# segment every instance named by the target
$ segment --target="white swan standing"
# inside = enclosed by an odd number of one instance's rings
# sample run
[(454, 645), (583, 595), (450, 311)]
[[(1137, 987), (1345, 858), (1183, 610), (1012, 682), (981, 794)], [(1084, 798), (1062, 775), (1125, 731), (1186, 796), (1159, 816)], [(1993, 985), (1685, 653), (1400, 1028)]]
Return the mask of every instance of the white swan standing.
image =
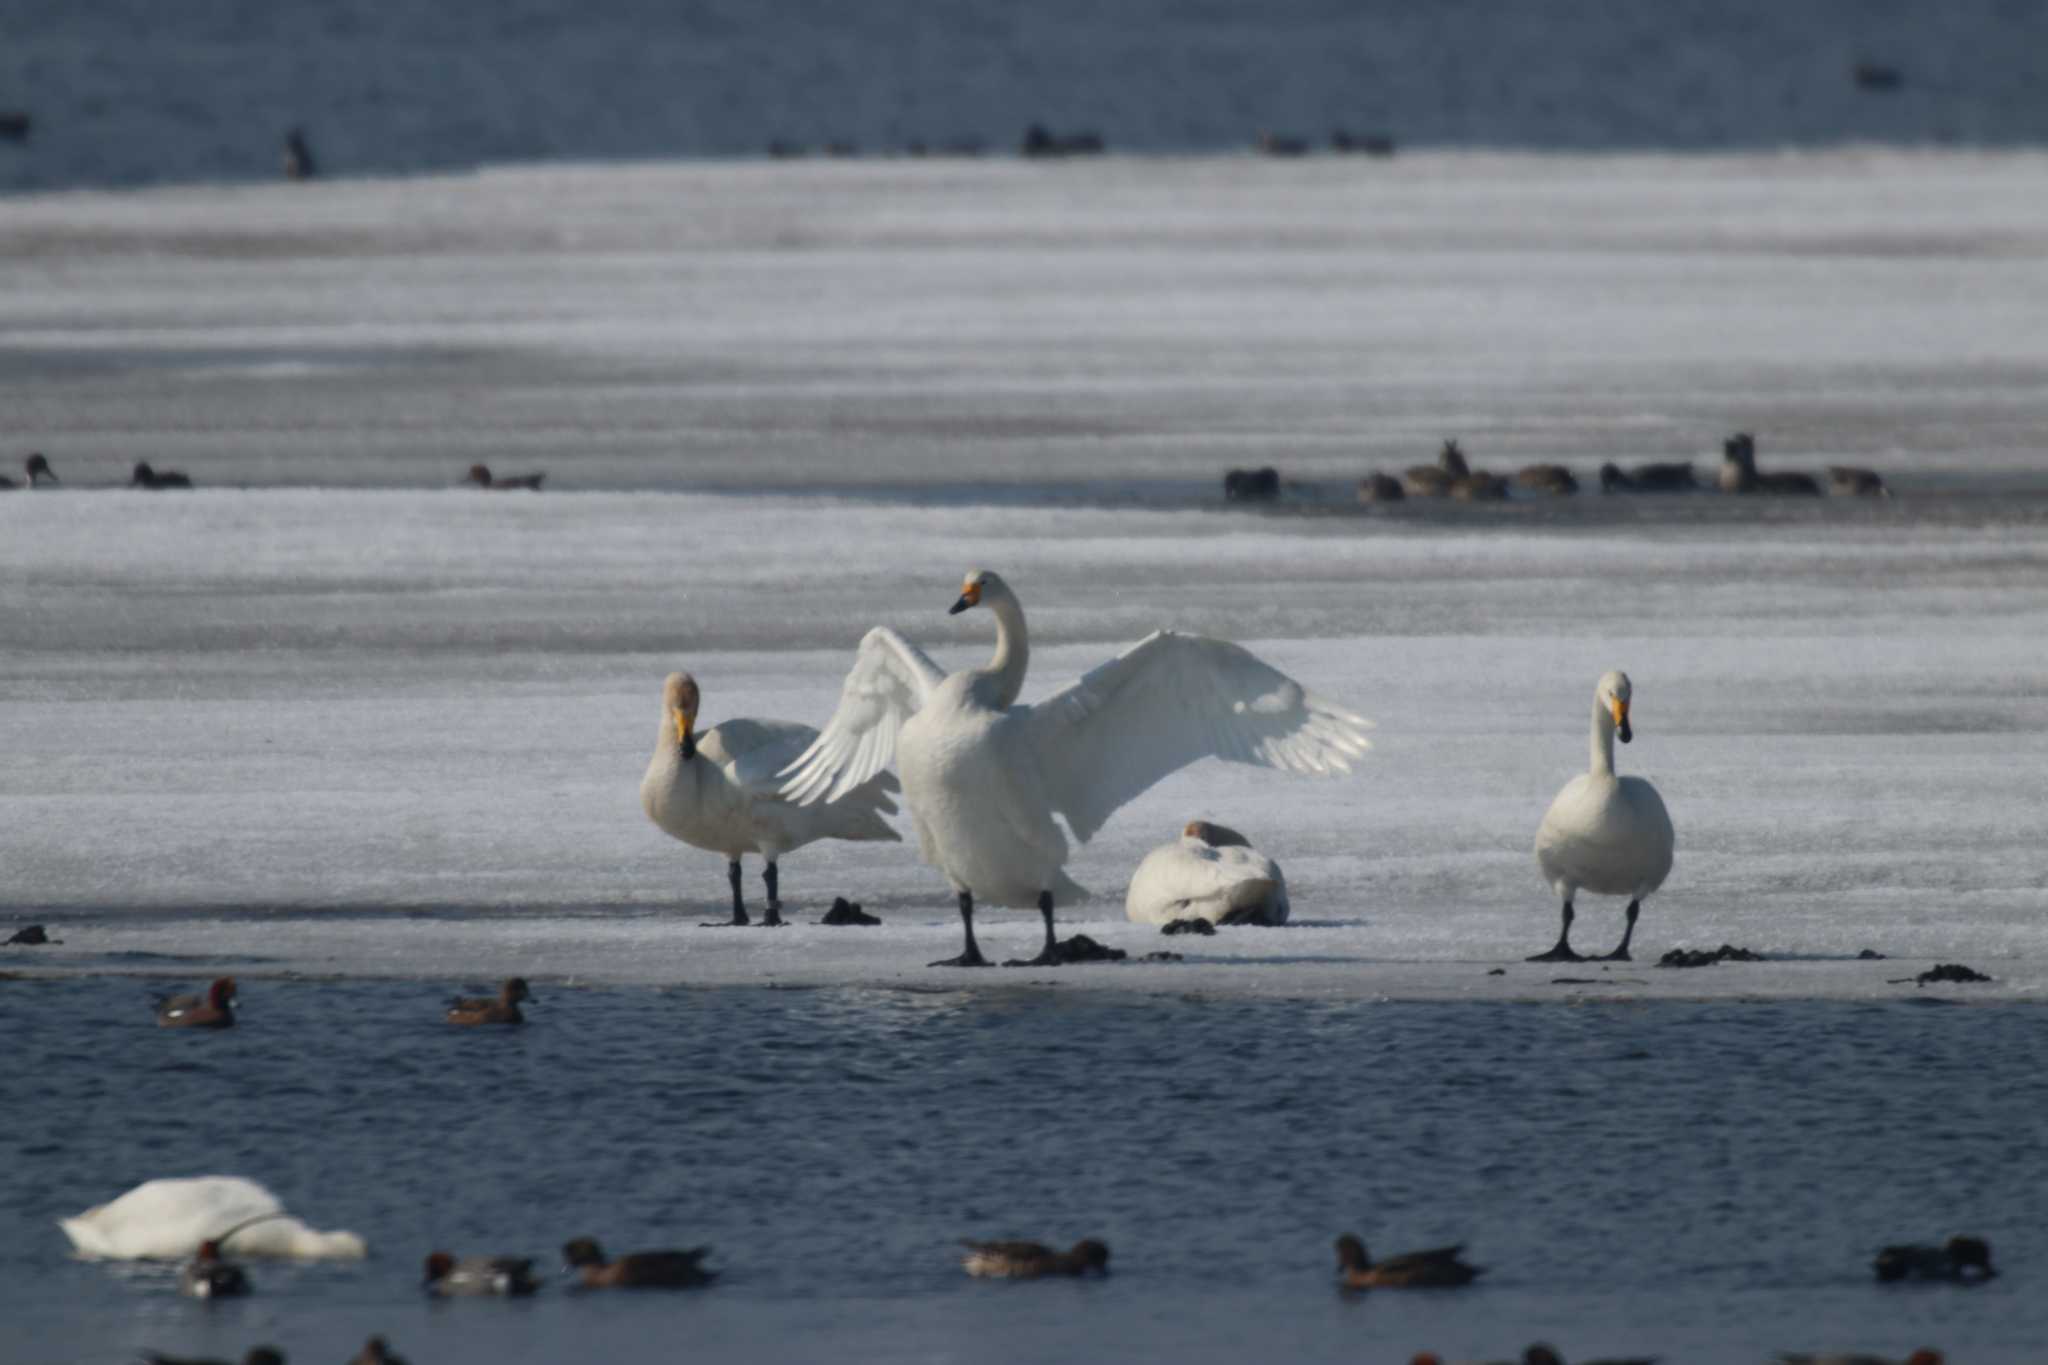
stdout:
[(109, 1202), (59, 1222), (80, 1256), (107, 1259), (180, 1259), (191, 1256), (203, 1241), (221, 1241), (221, 1251), (243, 1255), (309, 1259), (360, 1259), (367, 1253), (363, 1238), (349, 1231), (321, 1232), (284, 1213), (281, 1202), (263, 1186), (240, 1176), (151, 1179)]
[(1673, 864), (1674, 830), (1661, 797), (1647, 779), (1615, 776), (1613, 758), (1615, 737), (1629, 743), (1631, 682), (1623, 672), (1610, 671), (1596, 685), (1592, 717), (1590, 770), (1570, 780), (1552, 802), (1538, 830), (1534, 850), (1541, 871), (1562, 902), (1560, 939), (1553, 948), (1529, 961), (1581, 961), (1568, 943), (1577, 891), (1629, 897), (1624, 936), (1619, 946), (1602, 960), (1630, 961), (1629, 946), (1643, 899), (1661, 887)]
[(1206, 755), (1320, 776), (1341, 773), (1368, 749), (1364, 719), (1322, 700), (1235, 643), (1158, 631), (1041, 703), (1018, 705), (1029, 658), (1023, 608), (1009, 586), (993, 571), (968, 574), (952, 614), (985, 605), (996, 618), (997, 645), (989, 666), (944, 675), (928, 657), (892, 629), (877, 627), (864, 637), (835, 714), (820, 737), (786, 771), (785, 795), (803, 802), (835, 799), (895, 760), (925, 860), (944, 872), (956, 893), (966, 942), (961, 956), (931, 965), (987, 966), (973, 935), (974, 900), (1041, 911), (1046, 941), (1040, 956), (1020, 965), (1049, 965), (1061, 960), (1053, 928), (1055, 902), (1087, 894), (1062, 871), (1069, 845), (1054, 814), (1083, 842), (1120, 806), (1172, 772)]
[(1252, 922), (1274, 925), (1286, 922), (1290, 909), (1284, 877), (1276, 862), (1252, 849), (1242, 833), (1197, 819), (1186, 826), (1180, 838), (1150, 850), (1134, 871), (1126, 894), (1126, 918), (1137, 923), (1164, 924), (1195, 917), (1217, 924)]
[(902, 838), (882, 816), (897, 811), (890, 795), (899, 789), (894, 776), (878, 773), (825, 804), (804, 807), (779, 797), (777, 774), (818, 738), (815, 728), (788, 722), (732, 718), (698, 734), (694, 727), (702, 697), (693, 676), (678, 672), (665, 679), (660, 733), (640, 788), (644, 811), (655, 825), (686, 844), (726, 855), (733, 905), (731, 925), (749, 924), (742, 893), (741, 854), (750, 851), (764, 858), (763, 880), (768, 897), (764, 926), (781, 925), (778, 874), (779, 856), (821, 838), (897, 841)]

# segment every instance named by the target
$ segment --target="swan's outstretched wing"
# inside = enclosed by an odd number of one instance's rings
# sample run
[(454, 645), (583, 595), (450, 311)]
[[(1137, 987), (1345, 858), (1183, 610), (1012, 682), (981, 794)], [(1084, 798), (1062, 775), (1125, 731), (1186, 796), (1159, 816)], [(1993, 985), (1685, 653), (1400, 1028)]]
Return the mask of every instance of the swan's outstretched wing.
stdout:
[(1159, 631), (1031, 709), (1031, 739), (1051, 803), (1079, 839), (1090, 839), (1114, 810), (1171, 772), (1207, 755), (1316, 776), (1342, 773), (1368, 749), (1368, 721), (1312, 693), (1238, 645), (1215, 639)]
[(795, 722), (757, 720), (749, 718), (728, 718), (697, 738), (699, 751), (723, 767), (731, 781), (755, 795), (773, 797), (779, 794), (782, 770), (797, 759), (819, 735), (815, 728)]
[(892, 760), (902, 723), (918, 711), (945, 677), (929, 657), (891, 628), (875, 627), (863, 638), (834, 715), (818, 738), (782, 770), (784, 799), (803, 804), (839, 799), (886, 767)]

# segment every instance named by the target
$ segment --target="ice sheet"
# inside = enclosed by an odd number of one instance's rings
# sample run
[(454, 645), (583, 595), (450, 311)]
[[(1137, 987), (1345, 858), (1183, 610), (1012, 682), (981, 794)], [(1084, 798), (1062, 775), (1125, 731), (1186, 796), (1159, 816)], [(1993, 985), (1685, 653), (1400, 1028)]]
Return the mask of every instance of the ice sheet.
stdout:
[(2047, 293), (2048, 155), (1863, 151), (1731, 157), (1422, 155), (1393, 160), (1123, 159), (1068, 165), (901, 162), (526, 168), (435, 178), (0, 199), (0, 396), (10, 452), (47, 448), (76, 480), (121, 481), (136, 457), (189, 467), (202, 482), (446, 486), (479, 459), (505, 472), (544, 467), (556, 487), (1064, 488), (1092, 495), (1209, 491), (1227, 465), (1277, 463), (1289, 476), (1350, 485), (1369, 468), (1412, 464), (1454, 434), (1487, 464), (1698, 458), (1738, 426), (1757, 430), (1765, 462), (1876, 464), (1907, 488), (2034, 469), (2048, 414), (2048, 341), (2031, 302)]
[[(1028, 700), (1160, 624), (1234, 637), (1379, 722), (1375, 750), (1354, 778), (1318, 783), (1211, 761), (1170, 778), (1122, 811), (1070, 867), (1102, 900), (1064, 912), (1064, 922), (1137, 953), (1182, 950), (1188, 963), (1063, 971), (1070, 983), (1255, 993), (1556, 994), (1559, 975), (1663, 993), (1897, 991), (1904, 964), (1844, 962), (1866, 947), (1904, 959), (1963, 959), (2002, 979), (1989, 994), (2038, 991), (2048, 974), (2036, 794), (2048, 715), (2038, 654), (2048, 583), (2038, 531), (1893, 522), (1519, 533), (1136, 509), (932, 508), (784, 497), (203, 491), (184, 499), (123, 494), (16, 497), (0, 505), (1, 858), (6, 916), (64, 918), (65, 948), (20, 961), (179, 969), (117, 954), (163, 952), (304, 970), (734, 982), (940, 979), (920, 966), (955, 942), (950, 894), (908, 845), (818, 844), (785, 858), (783, 890), (805, 922), (841, 893), (885, 917), (881, 929), (709, 930), (726, 896), (720, 860), (669, 841), (638, 810), (637, 782), (656, 733), (661, 676), (685, 665), (703, 682), (707, 723), (731, 713), (822, 719), (864, 627), (891, 623), (956, 668), (985, 656), (987, 622), (944, 615), (966, 567), (999, 566), (1024, 596), (1036, 639)], [(1660, 784), (1680, 831), (1677, 871), (1644, 913), (1635, 969), (1522, 967), (1556, 930), (1528, 845), (1549, 795), (1584, 763), (1592, 680), (1616, 665), (1635, 679), (1637, 738), (1619, 761)], [(1121, 890), (1137, 859), (1196, 815), (1244, 829), (1287, 870), (1298, 924), (1189, 942), (1123, 922)], [(1647, 966), (1666, 947), (1726, 941), (1797, 959), (1782, 965), (1659, 972)], [(1021, 952), (1036, 936), (1034, 917), (990, 912), (983, 934), (995, 953)], [(1582, 898), (1578, 944), (1602, 952), (1619, 930), (1619, 906)]]

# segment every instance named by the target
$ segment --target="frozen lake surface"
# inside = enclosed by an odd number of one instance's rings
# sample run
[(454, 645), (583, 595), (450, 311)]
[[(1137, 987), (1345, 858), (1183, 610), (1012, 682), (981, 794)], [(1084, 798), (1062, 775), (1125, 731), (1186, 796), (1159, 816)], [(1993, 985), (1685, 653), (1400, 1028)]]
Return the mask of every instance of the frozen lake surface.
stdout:
[[(1289, 167), (1230, 160), (1015, 166), (642, 167), (0, 201), (0, 390), (8, 463), (47, 450), (65, 490), (0, 496), (0, 923), (45, 922), (61, 945), (0, 950), (0, 1012), (30, 1062), (0, 1080), (20, 1127), (3, 1285), (68, 1360), (148, 1342), (222, 1350), (274, 1335), (326, 1359), (374, 1329), (425, 1359), (498, 1331), (639, 1350), (687, 1313), (710, 1358), (949, 1358), (993, 1339), (1025, 1360), (1174, 1349), (1193, 1360), (1356, 1356), (1362, 1312), (1327, 1292), (1327, 1242), (1339, 1213), (1388, 1246), (1467, 1236), (1498, 1275), (1454, 1305), (1363, 1305), (1375, 1343), (1500, 1357), (1545, 1334), (1574, 1354), (1644, 1348), (1693, 1362), (1836, 1344), (2020, 1362), (2044, 1333), (2019, 1273), (1974, 1296), (1874, 1296), (1863, 1267), (1873, 1245), (1974, 1227), (2021, 1265), (2038, 1254), (2029, 1039), (2048, 976), (2040, 838), (2048, 605), (2046, 157), (1863, 154), (1719, 159), (1438, 157)], [(972, 975), (923, 967), (958, 942), (948, 888), (906, 845), (814, 845), (783, 862), (792, 928), (723, 931), (723, 867), (655, 831), (637, 800), (666, 672), (693, 669), (710, 723), (732, 713), (822, 720), (863, 630), (892, 624), (953, 668), (987, 657), (988, 622), (944, 613), (970, 567), (1000, 568), (1032, 614), (1034, 699), (1161, 625), (1234, 638), (1379, 725), (1357, 775), (1318, 784), (1210, 762), (1174, 775), (1122, 810), (1069, 867), (1095, 893), (1061, 922), (1154, 962)], [(364, 1268), (274, 1272), (280, 1296), (203, 1318), (151, 1281), (65, 1261), (51, 1221), (151, 1176), (216, 1169), (262, 1177), (315, 1220), (358, 1225), (380, 1251)], [(1593, 681), (1616, 666), (1634, 678), (1636, 739), (1618, 757), (1662, 789), (1679, 834), (1676, 870), (1643, 912), (1634, 964), (1526, 965), (1557, 928), (1529, 846), (1550, 796), (1583, 765)], [(1735, 428), (1757, 430), (1767, 466), (1875, 465), (1901, 494), (1890, 501), (1601, 498), (1359, 510), (1350, 484), (1459, 438), (1482, 466), (1704, 458)], [(732, 1283), (691, 1302), (430, 1314), (411, 1299), (412, 1263), (439, 1238), (541, 1251), (571, 1234), (719, 1243)], [(1287, 870), (1294, 923), (1169, 940), (1121, 915), (1129, 870), (1194, 815), (1244, 829)], [(955, 1280), (945, 1240), (986, 1230), (1075, 1237), (1097, 1229), (1129, 1252), (1109, 1286), (1051, 1287), (1069, 1314)], [(565, 1003), (518, 1039), (448, 1039), (431, 1020), (448, 987), (517, 972)], [(200, 1041), (150, 1030), (141, 975), (194, 983), (225, 969), (242, 978), (248, 1027)], [(1271, 462), (1295, 483), (1271, 512), (1222, 507), (1220, 472)], [(548, 493), (488, 496), (449, 487), (471, 461), (549, 472)], [(194, 473), (191, 495), (113, 492), (138, 457)], [(1770, 959), (1669, 972), (1659, 953), (1728, 942)], [(1620, 934), (1620, 905), (1585, 896), (1574, 940), (1597, 952)], [(1035, 942), (1035, 917), (989, 911), (982, 942), (1001, 958)], [(1909, 978), (1940, 960), (1976, 966), (1992, 983), (1919, 987)], [(875, 929), (816, 927), (834, 894), (883, 916)], [(989, 1044), (919, 1050), (929, 1019)], [(386, 1014), (420, 1020), (416, 1044), (393, 1047)]]
[[(0, 708), (0, 855), (8, 916), (63, 921), (65, 943), (32, 961), (99, 969), (165, 946), (269, 969), (439, 975), (520, 970), (636, 982), (919, 982), (957, 930), (949, 890), (904, 844), (816, 844), (784, 859), (784, 890), (802, 923), (779, 933), (698, 930), (726, 901), (721, 859), (679, 846), (645, 821), (636, 788), (657, 730), (660, 678), (688, 666), (704, 685), (706, 722), (731, 713), (823, 719), (865, 626), (890, 623), (956, 668), (987, 656), (987, 622), (944, 615), (966, 567), (999, 566), (1025, 597), (1037, 643), (1027, 697), (1044, 694), (1158, 624), (1234, 637), (1378, 722), (1374, 750), (1353, 777), (1320, 783), (1211, 762), (1173, 776), (1121, 811), (1070, 867), (1101, 899), (1066, 909), (1062, 919), (1125, 949), (1186, 951), (1186, 964), (1072, 971), (1074, 983), (1257, 994), (1556, 994), (1552, 976), (1626, 976), (1623, 991), (1886, 995), (1900, 964), (1853, 961), (1863, 948), (1910, 960), (1963, 960), (2000, 979), (1980, 992), (2034, 994), (2048, 984), (2037, 800), (2048, 705), (2038, 669), (2048, 558), (2029, 512), (1949, 526), (1904, 498), (1876, 511), (1822, 503), (1791, 525), (1441, 526), (1162, 510), (1000, 506), (939, 509), (791, 497), (204, 491), (188, 497), (18, 495), (0, 505), (7, 706)], [(1679, 829), (1677, 870), (1644, 912), (1638, 968), (1671, 946), (1736, 943), (1791, 961), (1690, 971), (1553, 972), (1516, 961), (1552, 941), (1556, 909), (1528, 849), (1549, 796), (1583, 764), (1593, 679), (1619, 665), (1636, 681), (1635, 739), (1618, 761), (1658, 782)], [(1142, 854), (1196, 815), (1247, 830), (1288, 872), (1296, 924), (1171, 943), (1122, 919), (1122, 887)], [(865, 931), (811, 925), (835, 894), (861, 901), (886, 923)], [(1585, 897), (1578, 942), (1605, 951), (1621, 907)], [(1031, 940), (1036, 917), (990, 911), (987, 935), (1005, 954)]]

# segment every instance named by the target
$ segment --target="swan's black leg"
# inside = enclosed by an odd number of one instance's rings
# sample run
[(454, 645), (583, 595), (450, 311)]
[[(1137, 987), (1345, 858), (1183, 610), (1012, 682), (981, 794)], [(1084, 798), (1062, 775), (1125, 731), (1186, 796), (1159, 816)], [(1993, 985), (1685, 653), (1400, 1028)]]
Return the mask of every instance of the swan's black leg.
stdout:
[(747, 926), (750, 921), (744, 906), (742, 891), (742, 869), (739, 859), (730, 859), (728, 865), (728, 878), (731, 889), (733, 905), (733, 916), (728, 922), (709, 922), (704, 927)]
[(1629, 946), (1640, 911), (1639, 900), (1632, 899), (1626, 910), (1626, 926), (1624, 936), (1621, 942), (1613, 952), (1595, 960), (1631, 961)]
[(784, 923), (780, 915), (780, 904), (778, 892), (778, 870), (776, 862), (771, 859), (766, 862), (763, 874), (767, 897), (767, 910), (762, 922), (765, 927), (781, 927)]
[(955, 958), (936, 961), (927, 965), (934, 966), (985, 967), (990, 965), (983, 956), (976, 943), (973, 926), (973, 904), (971, 891), (961, 891), (958, 896), (958, 904), (965, 936), (965, 948), (962, 954)]
[(1043, 917), (1045, 934), (1044, 946), (1039, 956), (1029, 960), (1013, 960), (1006, 962), (1005, 966), (1025, 966), (1058, 965), (1062, 962), (1055, 934), (1053, 900), (1050, 891), (1042, 891), (1038, 900), (1038, 907)]
[(1573, 951), (1569, 944), (1569, 931), (1575, 915), (1571, 901), (1567, 898), (1562, 904), (1560, 936), (1555, 946), (1547, 952), (1529, 957), (1526, 961), (1539, 962), (1576, 962), (1584, 960), (1580, 955)]

